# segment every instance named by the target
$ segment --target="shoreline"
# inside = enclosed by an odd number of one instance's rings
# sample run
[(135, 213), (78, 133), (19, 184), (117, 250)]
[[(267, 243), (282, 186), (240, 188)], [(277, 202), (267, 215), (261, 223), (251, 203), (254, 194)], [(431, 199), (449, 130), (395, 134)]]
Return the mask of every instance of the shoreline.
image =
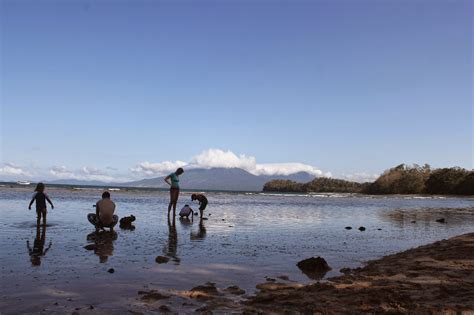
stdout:
[[(306, 285), (294, 282), (286, 278), (270, 279), (265, 283), (257, 285), (257, 293), (250, 296), (244, 295), (239, 287), (217, 288), (211, 283), (200, 285), (188, 291), (163, 292), (155, 290), (138, 293), (145, 309), (176, 312), (189, 311), (224, 313), (228, 312), (247, 313), (273, 313), (277, 314), (288, 313), (332, 314), (351, 313), (393, 313), (402, 314), (406, 313), (427, 314), (474, 314), (474, 233), (469, 233), (418, 247), (370, 261), (363, 267), (345, 271), (345, 275)], [(186, 300), (181, 304), (185, 307), (176, 309), (176, 298)]]

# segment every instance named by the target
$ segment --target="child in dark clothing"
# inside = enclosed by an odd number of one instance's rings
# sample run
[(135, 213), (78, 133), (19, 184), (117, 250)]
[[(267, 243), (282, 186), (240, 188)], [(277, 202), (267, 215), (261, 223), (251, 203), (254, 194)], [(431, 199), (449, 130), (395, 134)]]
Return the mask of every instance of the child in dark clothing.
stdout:
[(46, 225), (46, 217), (47, 211), (46, 200), (50, 204), (52, 209), (54, 209), (54, 206), (50, 199), (46, 193), (44, 193), (45, 187), (46, 186), (42, 183), (38, 183), (36, 187), (35, 192), (30, 202), (29, 206), (29, 210), (31, 210), (31, 207), (34, 202), (36, 202), (37, 222), (38, 225), (40, 222), (41, 216), (43, 219), (43, 224)]

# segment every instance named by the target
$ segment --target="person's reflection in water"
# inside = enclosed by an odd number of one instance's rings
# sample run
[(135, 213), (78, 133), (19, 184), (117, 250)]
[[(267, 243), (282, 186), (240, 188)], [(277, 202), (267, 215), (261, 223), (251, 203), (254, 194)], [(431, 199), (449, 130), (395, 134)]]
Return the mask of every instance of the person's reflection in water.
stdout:
[(113, 231), (98, 231), (91, 233), (87, 236), (87, 240), (95, 243), (90, 245), (89, 244), (86, 248), (95, 250), (94, 252), (99, 258), (100, 263), (104, 263), (107, 262), (108, 258), (113, 255), (114, 246), (113, 243), (117, 238), (118, 236), (116, 232), (112, 230)]
[(178, 239), (177, 235), (176, 224), (175, 216), (171, 220), (168, 216), (168, 228), (169, 232), (168, 237), (168, 241), (164, 249), (164, 254), (172, 259), (176, 264), (179, 264), (180, 260), (177, 256)]
[(179, 217), (179, 220), (183, 228), (188, 229), (192, 226), (192, 222), (191, 219), (185, 217), (181, 217), (180, 219)]
[(206, 229), (204, 224), (204, 220), (201, 218), (198, 226), (198, 230), (196, 231), (191, 232), (191, 240), (204, 240), (206, 236)]
[(41, 266), (41, 257), (46, 255), (47, 251), (51, 248), (52, 244), (51, 240), (46, 250), (44, 249), (46, 237), (46, 225), (42, 225), (40, 226), (39, 222), (36, 227), (37, 228), (36, 232), (36, 236), (33, 244), (33, 248), (31, 248), (29, 240), (27, 240), (27, 246), (30, 257), (30, 260), (33, 266)]

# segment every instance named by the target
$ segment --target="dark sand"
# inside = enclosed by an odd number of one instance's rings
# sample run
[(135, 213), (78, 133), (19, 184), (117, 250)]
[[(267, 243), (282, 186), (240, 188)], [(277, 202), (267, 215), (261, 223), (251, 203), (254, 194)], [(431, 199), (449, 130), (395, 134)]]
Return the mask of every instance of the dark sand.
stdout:
[[(211, 283), (204, 284), (189, 291), (177, 291), (171, 294), (163, 292), (140, 292), (141, 300), (148, 305), (148, 310), (167, 310), (180, 312), (192, 305), (197, 312), (210, 311), (216, 313), (236, 312), (288, 314), (297, 313), (312, 314), (371, 313), (416, 314), (474, 314), (474, 233), (470, 233), (371, 261), (365, 267), (351, 270), (349, 274), (332, 278), (328, 281), (305, 285), (277, 279), (257, 286), (259, 290), (255, 296), (242, 296), (242, 292), (236, 288), (218, 289)], [(176, 308), (165, 301), (176, 299), (176, 296), (183, 300), (180, 308)]]

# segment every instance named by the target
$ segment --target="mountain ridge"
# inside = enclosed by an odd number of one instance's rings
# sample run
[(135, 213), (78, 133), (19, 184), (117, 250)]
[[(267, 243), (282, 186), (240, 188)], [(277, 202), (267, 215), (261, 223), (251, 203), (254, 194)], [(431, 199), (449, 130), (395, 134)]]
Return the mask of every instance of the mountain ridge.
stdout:
[[(288, 175), (254, 175), (245, 170), (238, 168), (213, 168), (207, 169), (201, 168), (199, 169), (193, 169), (185, 170), (185, 172), (180, 178), (180, 187), (183, 189), (237, 191), (262, 191), (265, 183), (271, 180), (280, 179), (290, 180), (303, 183), (311, 180), (316, 177), (306, 172), (299, 172)], [(88, 185), (99, 186), (104, 185), (118, 187), (158, 188), (168, 188), (168, 184), (164, 182), (165, 175), (128, 182), (116, 183), (112, 183), (96, 181), (86, 181), (74, 179), (66, 179), (47, 181), (47, 183), (53, 184)]]

